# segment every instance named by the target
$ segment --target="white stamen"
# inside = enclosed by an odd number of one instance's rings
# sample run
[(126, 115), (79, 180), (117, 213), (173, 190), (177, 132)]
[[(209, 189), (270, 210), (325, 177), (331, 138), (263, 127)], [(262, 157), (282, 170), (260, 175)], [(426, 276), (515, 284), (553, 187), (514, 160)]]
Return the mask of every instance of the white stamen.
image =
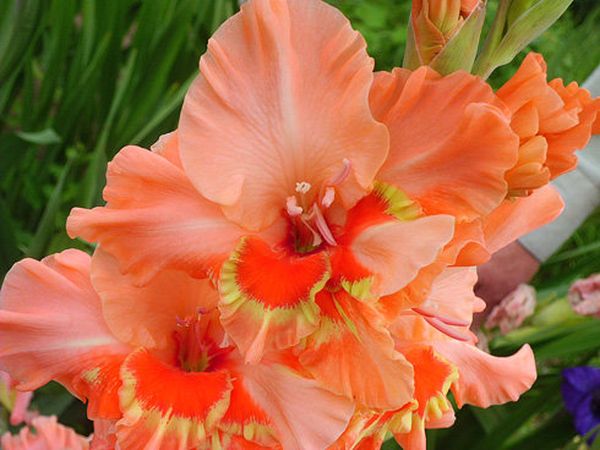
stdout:
[(295, 188), (296, 192), (303, 194), (306, 194), (311, 188), (312, 187), (311, 184), (305, 181), (301, 181), (303, 182), (297, 182)]
[(333, 203), (335, 199), (335, 189), (332, 187), (327, 187), (325, 191), (325, 193), (321, 201), (322, 206), (326, 208), (329, 208)]
[(302, 214), (303, 212), (303, 208), (299, 206), (298, 206), (296, 197), (295, 196), (291, 196), (287, 198), (286, 203), (286, 209), (288, 214), (292, 217), (298, 216)]

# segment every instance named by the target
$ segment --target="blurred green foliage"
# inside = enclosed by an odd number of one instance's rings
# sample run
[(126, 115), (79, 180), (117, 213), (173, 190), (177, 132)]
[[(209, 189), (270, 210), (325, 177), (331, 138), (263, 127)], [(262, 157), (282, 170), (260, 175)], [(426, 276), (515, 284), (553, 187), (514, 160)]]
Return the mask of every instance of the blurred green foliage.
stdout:
[[(91, 206), (100, 203), (106, 163), (125, 144), (151, 145), (159, 135), (174, 128), (185, 91), (197, 70), (197, 62), (211, 33), (239, 7), (236, 0), (4, 0), (0, 2), (0, 279), (15, 261), (26, 255), (37, 258), (68, 247), (84, 245), (68, 238), (63, 229), (68, 212), (74, 205)], [(551, 328), (533, 325), (520, 334), (492, 341), (491, 349), (499, 354), (511, 352), (524, 342), (530, 341), (543, 364), (538, 383), (520, 402), (484, 410), (465, 408), (458, 413), (458, 423), (453, 429), (430, 432), (429, 449), (554, 449), (568, 445), (575, 433), (562, 407), (559, 394), (560, 368), (598, 360), (599, 326), (591, 320), (574, 319), (560, 322)], [(531, 45), (531, 49), (542, 52), (548, 61), (550, 75), (582, 82), (600, 61), (600, 4), (595, 0), (576, 0), (571, 8), (554, 26)], [(367, 40), (378, 71), (401, 65), (410, 5), (409, 0), (329, 0), (342, 10)], [(535, 281), (543, 296), (542, 307), (554, 305), (573, 279), (600, 271), (600, 213), (596, 213), (552, 259), (545, 264)], [(91, 430), (83, 415), (84, 408), (54, 383), (37, 392), (34, 403), (42, 412), (59, 414), (62, 421), (85, 433)], [(520, 60), (497, 70), (490, 81), (496, 86), (512, 75)], [(496, 9), (496, 0), (489, 0), (490, 14)], [(397, 448), (390, 441), (386, 448)]]

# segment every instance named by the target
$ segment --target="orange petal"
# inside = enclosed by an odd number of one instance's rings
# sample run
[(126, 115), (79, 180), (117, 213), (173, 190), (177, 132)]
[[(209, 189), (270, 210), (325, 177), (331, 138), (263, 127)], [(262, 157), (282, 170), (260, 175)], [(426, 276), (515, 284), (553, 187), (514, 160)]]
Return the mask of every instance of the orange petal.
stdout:
[(413, 369), (403, 356), (394, 350), (394, 343), (386, 329), (381, 325), (381, 319), (371, 307), (352, 298), (344, 291), (333, 293), (323, 291), (316, 297), (322, 314), (320, 329), (307, 339), (306, 348), (300, 355), (300, 361), (313, 375), (316, 379), (335, 392), (357, 400), (359, 404), (374, 408), (391, 409), (400, 407), (412, 399), (413, 389)]
[(164, 363), (144, 350), (138, 350), (129, 356), (122, 367), (121, 374), (123, 386), (120, 392), (121, 407), (125, 416), (117, 424), (118, 441), (121, 448), (153, 450), (172, 450), (186, 448), (194, 448), (205, 442), (220, 420), (225, 414), (229, 405), (232, 384), (228, 371), (206, 372), (186, 372)]
[(427, 213), (446, 213), (454, 215), (460, 219), (472, 219), (492, 211), (505, 197), (507, 189), (503, 174), (515, 164), (519, 142), (518, 137), (510, 128), (509, 119), (502, 104), (483, 80), (462, 72), (443, 77), (425, 66), (408, 75), (402, 68), (389, 73), (378, 73), (371, 94), (371, 104), (375, 117), (387, 125), (390, 132), (390, 154), (378, 176), (381, 180), (397, 186), (421, 204)]
[(301, 256), (274, 249), (262, 240), (255, 238), (248, 238), (241, 241), (237, 249), (223, 266), (220, 281), (221, 300), (219, 306), (222, 315), (221, 319), (226, 331), (236, 343), (246, 360), (255, 362), (260, 360), (265, 349), (273, 348), (282, 349), (296, 345), (301, 339), (314, 331), (318, 322), (318, 309), (314, 301), (314, 295), (323, 288), (330, 275), (326, 254), (322, 252)]
[(574, 168), (578, 162), (574, 151), (585, 148), (590, 139), (596, 119), (600, 114), (600, 98), (592, 99), (590, 93), (585, 89), (581, 88), (574, 82), (564, 86), (562, 80), (556, 79), (549, 83), (550, 87), (559, 94), (565, 104), (565, 109), (568, 113), (577, 114), (577, 123), (567, 130), (560, 132), (549, 132), (546, 136), (548, 143), (548, 157), (546, 163), (554, 178)]
[(75, 208), (68, 219), (67, 226), (71, 238), (76, 236), (102, 245), (103, 249), (118, 259), (124, 272), (132, 273), (139, 283), (145, 283), (164, 268), (183, 270), (194, 276), (203, 277), (215, 262), (224, 260), (244, 231), (226, 220), (218, 207), (203, 199), (190, 183), (183, 171), (158, 154), (136, 147), (127, 147), (120, 151), (109, 165), (104, 196), (108, 206), (88, 210)]
[(44, 259), (40, 262), (30, 259), (26, 259), (16, 264), (7, 275), (0, 294), (0, 369), (8, 372), (18, 383), (19, 389), (33, 390), (53, 379), (58, 379), (77, 395), (84, 397), (86, 392), (79, 392), (74, 382), (80, 374), (110, 362), (115, 357), (128, 353), (129, 349), (118, 341), (112, 334), (102, 318), (101, 303), (89, 280), (90, 256), (78, 250), (68, 250)]
[[(277, 430), (283, 448), (287, 450), (324, 449), (333, 444), (346, 428), (354, 410), (354, 404), (344, 397), (334, 394), (313, 380), (302, 377), (288, 367), (278, 364), (245, 365), (242, 371), (245, 386), (256, 403), (267, 413)], [(310, 412), (306, 413), (309, 406)]]
[(134, 347), (166, 349), (175, 344), (172, 335), (176, 325), (176, 318), (184, 319), (196, 315), (199, 309), (208, 310), (215, 308), (218, 301), (218, 294), (215, 287), (206, 279), (195, 279), (182, 272), (170, 270), (161, 271), (150, 283), (142, 287), (136, 287), (131, 276), (120, 274), (117, 260), (100, 248), (94, 254), (93, 260), (92, 282), (102, 301), (104, 316), (109, 327), (120, 340)]
[(159, 137), (158, 141), (151, 146), (151, 151), (152, 151), (160, 155), (179, 168), (183, 168), (179, 154), (179, 143), (177, 130), (172, 132)]
[(452, 390), (458, 406), (462, 407), (466, 403), (483, 408), (512, 401), (516, 401), (520, 395), (531, 388), (537, 376), (533, 352), (528, 345), (523, 346), (516, 354), (508, 357), (496, 357), (486, 353), (469, 343), (447, 340), (434, 343), (435, 349), (458, 368), (459, 377)]
[(464, 260), (471, 260), (475, 259), (480, 263), (485, 262), (489, 256), (530, 232), (543, 226), (558, 217), (564, 208), (564, 204), (557, 190), (552, 185), (547, 185), (527, 197), (506, 200), (491, 214), (483, 220), (483, 230), (485, 238), (485, 247), (478, 244), (469, 244), (462, 250), (460, 258)]
[(418, 404), (418, 408), (416, 412), (422, 420), (439, 419), (447, 411), (452, 407), (446, 396), (452, 382), (456, 381), (458, 375), (454, 367), (437, 355), (431, 347), (419, 346), (407, 350), (404, 354), (409, 362), (412, 364), (415, 372), (415, 388), (414, 397)]
[(388, 137), (385, 127), (373, 120), (368, 104), (368, 93), (372, 80), (373, 61), (366, 52), (365, 42), (339, 11), (319, 0), (256, 0), (243, 5), (241, 12), (223, 24), (213, 37), (200, 63), (201, 74), (192, 85), (185, 100), (179, 125), (180, 153), (186, 171), (199, 191), (207, 198), (224, 206), (227, 216), (250, 229), (260, 229), (272, 223), (285, 206), (287, 196), (294, 195), (296, 182), (308, 182), (316, 192), (344, 168), (344, 159), (350, 160), (353, 172), (349, 180), (337, 189), (345, 205), (354, 203), (370, 186), (387, 153)]
[(437, 215), (425, 217), (410, 221), (395, 221), (369, 227), (352, 242), (351, 250), (359, 264), (367, 269), (377, 277), (379, 295), (387, 295), (398, 291), (405, 286), (416, 277), (420, 269), (434, 262), (436, 258), (445, 245), (451, 240), (454, 228), (454, 219), (450, 216)]

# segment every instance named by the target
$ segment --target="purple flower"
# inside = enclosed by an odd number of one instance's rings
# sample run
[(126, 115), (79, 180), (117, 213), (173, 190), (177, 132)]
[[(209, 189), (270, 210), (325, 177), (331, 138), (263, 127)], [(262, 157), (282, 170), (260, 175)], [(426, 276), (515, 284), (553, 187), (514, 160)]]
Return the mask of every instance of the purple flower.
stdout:
[[(579, 434), (585, 435), (596, 427), (600, 425), (600, 368), (594, 367), (583, 366), (566, 369), (562, 372), (563, 378), (563, 382), (561, 388), (563, 399), (566, 409), (570, 412), (574, 419), (575, 428)], [(589, 439), (593, 441), (597, 433)]]

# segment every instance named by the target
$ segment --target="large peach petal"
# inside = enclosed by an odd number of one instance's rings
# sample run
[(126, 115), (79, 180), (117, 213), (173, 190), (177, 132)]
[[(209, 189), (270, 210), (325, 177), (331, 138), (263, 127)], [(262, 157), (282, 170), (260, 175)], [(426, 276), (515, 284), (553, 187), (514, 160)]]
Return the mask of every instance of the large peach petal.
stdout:
[(117, 258), (123, 271), (134, 274), (139, 283), (145, 283), (163, 268), (183, 270), (194, 276), (203, 277), (217, 262), (222, 261), (233, 248), (244, 231), (227, 220), (223, 215), (219, 207), (205, 200), (194, 188), (183, 171), (159, 154), (134, 146), (122, 149), (109, 165), (104, 196), (108, 206), (88, 210), (75, 208), (68, 219), (67, 228), (70, 235), (100, 243), (103, 249)]
[(352, 253), (360, 264), (375, 274), (378, 284), (378, 290), (381, 295), (387, 295), (398, 291), (405, 286), (417, 276), (420, 269), (434, 262), (439, 253), (452, 238), (454, 227), (454, 220), (452, 216), (439, 215), (425, 217), (408, 221), (394, 221), (376, 225), (366, 229), (356, 237), (351, 246)]
[(450, 213), (461, 219), (472, 219), (492, 211), (505, 197), (507, 189), (503, 174), (516, 163), (519, 138), (510, 128), (510, 120), (502, 104), (483, 80), (462, 72), (443, 77), (424, 66), (410, 74), (401, 69), (377, 75), (371, 94), (371, 104), (375, 117), (387, 125), (390, 132), (390, 154), (377, 178), (399, 187), (420, 203), (428, 213)]
[(216, 307), (218, 300), (218, 292), (208, 279), (195, 279), (180, 271), (168, 270), (161, 271), (150, 283), (142, 287), (135, 286), (131, 276), (120, 273), (117, 260), (100, 248), (96, 250), (92, 262), (92, 282), (102, 301), (104, 317), (112, 332), (122, 341), (134, 347), (140, 347), (164, 349), (174, 345), (173, 334), (178, 319), (184, 319), (197, 316), (199, 310), (209, 310)]
[(18, 383), (19, 389), (32, 390), (53, 379), (58, 379), (77, 394), (78, 389), (73, 386), (72, 380), (86, 370), (90, 370), (117, 355), (121, 355), (130, 351), (111, 332), (102, 318), (101, 301), (93, 289), (89, 278), (90, 256), (78, 250), (68, 250), (39, 261), (26, 259), (16, 264), (7, 275), (0, 294), (0, 369), (9, 373)]
[(314, 193), (343, 169), (345, 159), (350, 160), (353, 174), (337, 191), (346, 204), (355, 202), (357, 193), (364, 193), (387, 155), (388, 137), (385, 127), (372, 119), (368, 104), (368, 93), (372, 80), (373, 61), (366, 53), (364, 41), (338, 10), (319, 0), (256, 0), (244, 4), (240, 13), (229, 20), (214, 34), (200, 63), (200, 75), (193, 84), (185, 100), (179, 125), (180, 155), (184, 166), (193, 183), (205, 197), (224, 206), (227, 216), (248, 228), (259, 229), (271, 224), (285, 206), (286, 197), (295, 194), (295, 183), (305, 181), (315, 187)]

